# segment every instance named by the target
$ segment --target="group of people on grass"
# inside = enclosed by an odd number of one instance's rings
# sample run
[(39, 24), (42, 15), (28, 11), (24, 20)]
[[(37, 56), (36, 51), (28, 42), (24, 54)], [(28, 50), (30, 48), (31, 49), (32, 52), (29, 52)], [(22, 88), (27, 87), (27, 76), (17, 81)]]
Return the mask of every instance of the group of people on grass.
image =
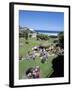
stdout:
[(40, 67), (38, 66), (34, 67), (36, 68), (32, 68), (32, 67), (27, 69), (26, 73), (26, 77), (29, 79), (36, 78), (40, 78)]
[[(40, 48), (38, 52), (39, 54), (40, 59), (41, 57), (41, 62), (44, 63), (48, 58), (48, 53), (44, 48)], [(28, 51), (28, 54), (26, 56), (26, 60), (35, 60), (36, 58), (36, 52), (33, 50), (30, 54), (30, 51)]]
[(29, 50), (26, 56), (26, 59), (29, 60), (35, 60), (36, 56), (34, 51), (33, 50), (31, 54)]
[(44, 49), (40, 49), (40, 54), (42, 64), (43, 63), (48, 60), (48, 52), (43, 48)]

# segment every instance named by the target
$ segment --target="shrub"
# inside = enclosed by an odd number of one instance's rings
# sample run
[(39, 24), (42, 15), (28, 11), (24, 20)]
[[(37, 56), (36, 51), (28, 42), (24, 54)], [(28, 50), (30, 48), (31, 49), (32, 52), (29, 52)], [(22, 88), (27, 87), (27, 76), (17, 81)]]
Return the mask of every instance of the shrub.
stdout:
[(42, 34), (38, 34), (37, 36), (37, 40), (41, 39), (42, 40), (48, 40), (49, 39), (48, 35)]
[(60, 47), (64, 48), (64, 33), (62, 32), (60, 32), (58, 36), (58, 42)]

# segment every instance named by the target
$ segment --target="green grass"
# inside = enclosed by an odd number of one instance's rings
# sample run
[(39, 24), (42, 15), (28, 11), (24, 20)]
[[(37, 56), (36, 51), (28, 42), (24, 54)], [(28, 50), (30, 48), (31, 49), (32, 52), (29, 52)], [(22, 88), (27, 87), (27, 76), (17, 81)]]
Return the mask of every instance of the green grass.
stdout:
[(52, 44), (53, 43), (53, 39), (49, 39), (48, 41), (41, 40), (43, 41), (39, 41), (34, 38), (29, 38), (28, 40), (29, 44), (25, 44), (25, 39), (20, 39), (19, 42), (23, 44), (22, 48), (21, 46), (19, 50), (19, 55), (21, 56), (25, 56), (29, 50), (30, 52), (32, 48), (32, 47), (37, 46), (41, 44)]
[(47, 75), (49, 77), (51, 73), (52, 72), (53, 72), (52, 64), (52, 60), (54, 57), (55, 56), (51, 56), (47, 59), (49, 60), (43, 64), (42, 64), (40, 59), (38, 58), (37, 57), (35, 61), (33, 60), (27, 60), (19, 61), (19, 79), (22, 79), (25, 74), (25, 72), (28, 68), (38, 66), (40, 66), (41, 76), (41, 77), (45, 78)]
[[(52, 63), (53, 58), (55, 58), (55, 56), (49, 56), (47, 62), (46, 62), (43, 64), (41, 63), (41, 59), (38, 57), (36, 57), (35, 61), (33, 60), (20, 60), (19, 63), (19, 79), (23, 79), (24, 77), (22, 76), (24, 76), (27, 69), (31, 67), (40, 66), (40, 68), (41, 78), (45, 78), (50, 76), (53, 72)], [(53, 40), (51, 39), (47, 41), (38, 41), (34, 38), (30, 38), (32, 39), (28, 39), (29, 44), (25, 44), (25, 40), (24, 39), (20, 39), (20, 41), (18, 42), (22, 43), (22, 45), (19, 49), (19, 55), (22, 56), (26, 56), (27, 52), (30, 51), (31, 51), (32, 47), (37, 46), (41, 44), (49, 44), (53, 43)]]

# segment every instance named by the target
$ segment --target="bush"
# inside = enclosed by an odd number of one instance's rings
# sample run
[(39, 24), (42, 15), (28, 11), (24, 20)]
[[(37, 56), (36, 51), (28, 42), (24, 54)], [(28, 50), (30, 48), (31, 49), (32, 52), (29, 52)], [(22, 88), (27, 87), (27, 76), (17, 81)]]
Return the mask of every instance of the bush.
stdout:
[(48, 35), (42, 34), (38, 34), (37, 36), (37, 40), (41, 39), (42, 40), (48, 40), (49, 39)]
[(27, 44), (29, 44), (29, 42), (27, 41), (24, 42)]
[(64, 48), (64, 33), (62, 32), (60, 32), (58, 36), (58, 42), (60, 47)]
[(54, 40), (53, 43), (58, 43), (58, 40)]

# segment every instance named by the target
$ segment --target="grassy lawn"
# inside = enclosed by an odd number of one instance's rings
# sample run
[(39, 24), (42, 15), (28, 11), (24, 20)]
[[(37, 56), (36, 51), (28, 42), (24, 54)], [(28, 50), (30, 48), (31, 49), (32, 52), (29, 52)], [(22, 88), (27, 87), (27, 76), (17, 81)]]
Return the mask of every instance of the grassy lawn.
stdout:
[[(19, 79), (24, 79), (25, 73), (28, 68), (38, 66), (40, 67), (40, 71), (41, 75), (39, 75), (43, 78), (49, 77), (53, 72), (52, 63), (53, 58), (55, 58), (55, 56), (49, 56), (47, 61), (43, 64), (42, 65), (40, 57), (36, 57), (35, 61), (33, 60), (20, 60), (19, 63)], [(21, 45), (22, 44), (23, 45), (19, 47), (19, 55), (22, 56), (26, 56), (27, 52), (32, 50), (32, 47), (37, 46), (41, 44), (52, 44), (53, 43), (53, 39), (49, 39), (48, 41), (38, 41), (34, 38), (29, 38), (31, 39), (28, 39), (29, 44), (25, 44), (25, 40), (24, 39), (20, 39), (19, 41)]]

